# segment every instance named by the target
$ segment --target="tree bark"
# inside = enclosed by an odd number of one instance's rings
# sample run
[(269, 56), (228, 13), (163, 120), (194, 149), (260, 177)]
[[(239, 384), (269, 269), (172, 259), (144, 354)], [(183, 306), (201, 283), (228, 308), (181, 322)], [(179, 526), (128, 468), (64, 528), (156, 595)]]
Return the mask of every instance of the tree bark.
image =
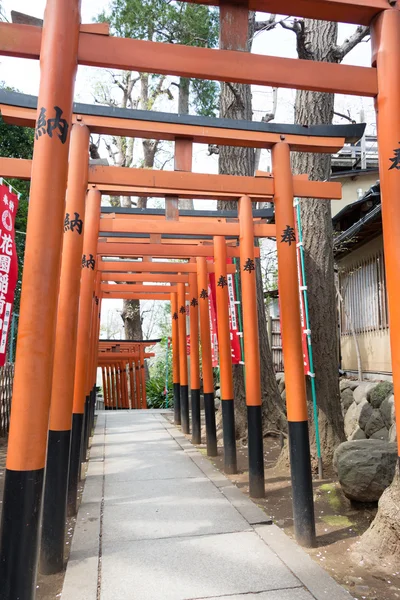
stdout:
[[(322, 456), (324, 465), (331, 466), (334, 448), (345, 439), (343, 420), (340, 403), (337, 356), (337, 317), (334, 282), (333, 237), (330, 203), (319, 199), (306, 199), (301, 201), (301, 215), (303, 232), (311, 328), (316, 381)], [(297, 47), (299, 58), (330, 62), (337, 62), (335, 55), (337, 36), (337, 23), (305, 19), (303, 24), (297, 32)], [(327, 124), (332, 123), (334, 107), (334, 95), (300, 90), (296, 92), (295, 113), (295, 123), (304, 125)], [(311, 180), (329, 180), (331, 158), (329, 154), (293, 153), (292, 158), (293, 174), (307, 174)], [(311, 426), (312, 451), (315, 456), (315, 430)], [(308, 411), (312, 415), (311, 402)]]
[(392, 483), (384, 492), (379, 500), (377, 515), (369, 528), (362, 536), (358, 544), (353, 547), (353, 557), (358, 564), (362, 559), (367, 565), (377, 566), (386, 570), (391, 574), (400, 569), (400, 525), (399, 516), (400, 494), (400, 484), (399, 465), (397, 465), (394, 479)]
[[(271, 352), (268, 340), (260, 262), (256, 259), (257, 300), (259, 331), (259, 342), (263, 407), (263, 423), (264, 431), (280, 429), (286, 430), (286, 419), (283, 403), (279, 393), (272, 364)], [(252, 104), (251, 89), (249, 85), (229, 83), (221, 83), (220, 117), (224, 118), (252, 120)], [(254, 149), (250, 148), (221, 146), (219, 150), (219, 173), (246, 176), (254, 176), (255, 158)], [(242, 365), (234, 365), (233, 371), (234, 385), (236, 430), (238, 438), (245, 438), (247, 434), (247, 413), (245, 399), (244, 370)], [(237, 209), (237, 201), (218, 201), (218, 209)], [(249, 13), (249, 28), (248, 41), (253, 38), (255, 17), (254, 13)], [(228, 49), (228, 45), (221, 42), (221, 48)], [(248, 42), (247, 52), (251, 50), (251, 42)]]

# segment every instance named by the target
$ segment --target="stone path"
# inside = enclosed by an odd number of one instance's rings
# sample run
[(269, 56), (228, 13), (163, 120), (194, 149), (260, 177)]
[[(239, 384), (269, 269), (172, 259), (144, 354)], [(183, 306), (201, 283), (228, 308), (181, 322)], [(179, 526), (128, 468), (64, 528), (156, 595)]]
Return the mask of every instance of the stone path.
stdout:
[(187, 441), (185, 437), (162, 416), (161, 411), (99, 412), (83, 497), (78, 516), (61, 600), (194, 600), (223, 598), (227, 600), (350, 600), (350, 595), (333, 580), (275, 525), (271, 524), (264, 512), (245, 496)]

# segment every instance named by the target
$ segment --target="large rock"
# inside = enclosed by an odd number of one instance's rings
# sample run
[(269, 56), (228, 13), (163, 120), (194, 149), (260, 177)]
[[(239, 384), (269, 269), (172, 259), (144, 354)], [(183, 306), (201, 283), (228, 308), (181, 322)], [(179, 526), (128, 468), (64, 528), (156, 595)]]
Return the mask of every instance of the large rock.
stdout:
[(339, 383), (340, 391), (341, 392), (342, 392), (346, 389), (350, 389), (351, 380), (345, 379), (341, 379)]
[(364, 399), (367, 399), (367, 394), (372, 391), (377, 384), (375, 383), (365, 382), (361, 382), (358, 386), (354, 391), (353, 393), (354, 397), (354, 401), (358, 404)]
[(376, 502), (384, 491), (391, 483), (394, 476), (397, 457), (397, 447), (395, 443), (390, 443), (379, 440), (370, 439), (345, 442), (339, 445), (334, 454), (334, 465), (344, 494), (351, 500), (362, 502)]
[(350, 435), (349, 440), (359, 440), (366, 439), (366, 436), (363, 430), (358, 426), (357, 426), (353, 433)]
[(389, 434), (389, 442), (396, 442), (397, 440), (397, 436), (396, 423), (392, 423), (394, 424), (390, 427)]
[(374, 408), (379, 408), (384, 400), (393, 393), (393, 384), (387, 381), (385, 381), (380, 383), (369, 392), (367, 394), (367, 398), (373, 407)]
[(382, 417), (379, 409), (373, 409), (372, 413), (365, 426), (364, 430), (367, 436), (367, 437), (371, 437), (375, 433), (385, 427), (385, 424)]
[(395, 410), (394, 397), (395, 396), (391, 395), (383, 401), (380, 407), (380, 411), (384, 422), (386, 427), (390, 428), (395, 421)]
[(348, 409), (345, 415), (344, 422), (344, 426), (346, 438), (349, 439), (359, 426), (363, 430), (370, 417), (373, 409), (366, 399), (363, 399), (358, 405), (354, 401)]
[(350, 388), (345, 388), (343, 392), (342, 390), (341, 397), (341, 403), (343, 411), (344, 415), (345, 414), (350, 406), (353, 402), (354, 400), (353, 393)]
[(387, 428), (385, 427), (384, 427), (370, 436), (370, 439), (376, 439), (385, 441), (389, 441), (389, 432)]

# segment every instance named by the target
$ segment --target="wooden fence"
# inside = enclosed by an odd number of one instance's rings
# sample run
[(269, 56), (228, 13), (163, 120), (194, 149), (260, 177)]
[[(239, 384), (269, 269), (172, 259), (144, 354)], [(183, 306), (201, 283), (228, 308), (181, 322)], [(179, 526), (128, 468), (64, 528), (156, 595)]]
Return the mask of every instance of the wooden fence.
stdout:
[(10, 416), (14, 369), (14, 363), (6, 363), (6, 365), (0, 368), (0, 437), (4, 437), (8, 435)]
[(283, 360), (282, 343), (280, 327), (280, 319), (278, 318), (268, 317), (268, 328), (269, 342), (272, 355), (272, 361), (275, 372), (283, 372)]

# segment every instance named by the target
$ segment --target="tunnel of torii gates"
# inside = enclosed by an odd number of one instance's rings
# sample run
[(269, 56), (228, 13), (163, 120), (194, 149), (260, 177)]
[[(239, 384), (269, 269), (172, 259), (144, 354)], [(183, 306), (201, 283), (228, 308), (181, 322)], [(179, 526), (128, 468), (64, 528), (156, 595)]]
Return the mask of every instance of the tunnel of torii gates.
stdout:
[[(43, 513), (40, 564), (45, 573), (61, 569), (66, 503), (70, 512), (76, 510), (76, 486), (81, 461), (86, 459), (87, 436), (93, 421), (95, 372), (99, 359), (99, 315), (102, 297), (149, 298), (166, 294), (171, 301), (172, 319), (175, 421), (188, 431), (188, 381), (184, 342), (186, 333), (185, 302), (190, 299), (192, 343), (199, 315), (208, 453), (216, 452), (209, 361), (210, 346), (206, 296), (207, 269), (214, 270), (217, 280), (224, 282), (231, 266), (225, 261), (228, 255), (240, 257), (251, 495), (264, 495), (260, 379), (254, 260), (258, 252), (253, 237), (274, 236), (277, 240), (294, 518), (296, 538), (303, 545), (314, 545), (315, 537), (307, 412), (300, 325), (293, 198), (339, 199), (339, 184), (308, 181), (306, 176), (291, 176), (290, 151), (336, 152), (347, 139), (361, 137), (360, 129), (344, 134), (335, 126), (299, 127), (129, 111), (129, 115), (116, 110), (106, 114), (103, 107), (73, 110), (73, 93), (77, 64), (177, 76), (374, 97), (376, 101), (383, 227), (395, 400), (398, 409), (400, 401), (400, 306), (398, 301), (400, 193), (400, 14), (397, 0), (252, 0), (243, 3), (224, 0), (197, 0), (205, 4), (217, 4), (220, 12), (220, 50), (110, 37), (107, 24), (80, 25), (80, 0), (47, 0), (43, 28), (0, 22), (0, 54), (40, 60), (41, 72), (38, 99), (28, 115), (21, 106), (2, 108), (4, 118), (36, 129), (33, 161), (0, 159), (0, 176), (31, 178), (30, 201), (0, 542), (1, 599), (34, 599), (42, 505)], [(370, 68), (259, 55), (247, 53), (248, 10), (366, 25), (371, 27), (372, 59)], [(175, 172), (169, 172), (88, 165), (89, 132), (175, 141)], [(273, 173), (249, 177), (191, 174), (192, 143), (271, 148)], [(227, 285), (217, 287), (217, 301), (225, 470), (232, 473), (236, 466), (231, 355), (229, 343)], [(129, 211), (101, 214), (101, 194), (165, 197), (166, 209), (162, 219)], [(178, 198), (238, 200), (238, 219), (192, 217), (189, 221), (178, 214)], [(191, 381), (193, 403), (192, 428), (198, 427), (198, 344), (192, 344)], [(259, 221), (252, 212), (252, 201), (273, 201), (276, 224)], [(111, 351), (139, 362), (147, 349), (134, 339), (126, 351)], [(171, 290), (160, 292), (126, 290), (127, 285), (144, 290), (145, 284), (170, 283)]]

